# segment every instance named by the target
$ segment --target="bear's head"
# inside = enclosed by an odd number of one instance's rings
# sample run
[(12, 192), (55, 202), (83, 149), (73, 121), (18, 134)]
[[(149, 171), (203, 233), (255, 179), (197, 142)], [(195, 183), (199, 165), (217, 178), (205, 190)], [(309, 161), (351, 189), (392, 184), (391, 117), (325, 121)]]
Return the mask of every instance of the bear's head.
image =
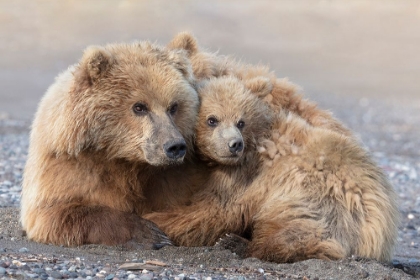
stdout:
[(59, 121), (52, 120), (51, 128), (61, 127), (52, 143), (56, 154), (64, 153), (73, 156), (86, 151), (99, 152), (106, 155), (108, 159), (123, 159), (135, 162), (143, 162), (156, 166), (178, 163), (182, 162), (187, 150), (192, 147), (192, 141), (199, 103), (198, 95), (195, 89), (191, 66), (184, 50), (169, 50), (146, 42), (131, 44), (114, 44), (103, 47), (91, 47), (86, 50), (79, 64), (74, 67), (73, 72), (72, 84), (63, 101), (66, 104), (59, 104), (61, 112), (56, 114)]
[(273, 116), (266, 103), (257, 96), (258, 94), (271, 89), (271, 85), (268, 79), (261, 77), (256, 77), (245, 82), (241, 81), (235, 77), (228, 76), (224, 77), (211, 79), (200, 87), (199, 92), (201, 100), (198, 121), (196, 127), (196, 143), (197, 151), (203, 159), (212, 163), (227, 165), (234, 165), (239, 164), (246, 158), (245, 154), (255, 152), (257, 140), (269, 134)]

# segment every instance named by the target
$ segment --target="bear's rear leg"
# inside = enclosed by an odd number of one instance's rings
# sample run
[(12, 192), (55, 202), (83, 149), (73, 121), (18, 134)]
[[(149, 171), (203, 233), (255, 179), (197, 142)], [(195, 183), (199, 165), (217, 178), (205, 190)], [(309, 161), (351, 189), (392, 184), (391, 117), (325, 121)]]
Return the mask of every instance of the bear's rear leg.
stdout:
[(301, 261), (314, 258), (318, 259), (331, 260), (341, 259), (345, 257), (345, 252), (342, 246), (336, 240), (322, 237), (322, 229), (316, 221), (301, 219), (295, 220), (283, 223), (262, 223), (254, 227), (253, 238), (248, 247), (248, 256), (255, 257), (263, 260), (280, 263)]
[(166, 236), (153, 222), (143, 219), (135, 214), (119, 211), (103, 206), (88, 206), (76, 203), (39, 209), (32, 212), (33, 223), (28, 223), (26, 230), (29, 238), (39, 242), (57, 244), (55, 245), (75, 246), (85, 244), (125, 245), (131, 248), (158, 249), (166, 245), (171, 245), (170, 241)]

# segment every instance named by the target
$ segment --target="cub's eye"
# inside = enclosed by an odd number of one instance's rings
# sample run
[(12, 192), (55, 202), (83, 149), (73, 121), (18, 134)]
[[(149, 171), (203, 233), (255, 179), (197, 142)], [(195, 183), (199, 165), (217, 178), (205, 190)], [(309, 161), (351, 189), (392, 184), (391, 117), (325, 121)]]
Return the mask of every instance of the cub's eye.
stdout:
[(207, 124), (212, 127), (213, 127), (217, 126), (218, 122), (218, 120), (214, 117), (209, 117), (207, 120)]
[(143, 115), (147, 113), (148, 109), (146, 105), (141, 103), (137, 103), (133, 105), (133, 110), (135, 114), (139, 115)]
[(245, 122), (241, 120), (241, 121), (238, 122), (236, 126), (237, 126), (238, 129), (242, 129), (245, 125)]
[(172, 105), (171, 106), (168, 111), (169, 111), (170, 114), (173, 115), (177, 112), (178, 108), (178, 104), (176, 103)]

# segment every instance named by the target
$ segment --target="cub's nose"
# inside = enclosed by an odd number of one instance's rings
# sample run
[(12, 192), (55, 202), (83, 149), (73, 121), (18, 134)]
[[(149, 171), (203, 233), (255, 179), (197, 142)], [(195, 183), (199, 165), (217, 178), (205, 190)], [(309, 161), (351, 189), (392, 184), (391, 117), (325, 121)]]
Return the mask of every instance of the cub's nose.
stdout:
[(243, 143), (242, 139), (238, 138), (231, 140), (228, 144), (230, 152), (233, 154), (236, 154), (242, 151), (243, 149)]
[(171, 159), (179, 159), (185, 156), (187, 148), (185, 141), (186, 140), (180, 139), (178, 140), (173, 140), (169, 141), (163, 145), (164, 150), (167, 157)]

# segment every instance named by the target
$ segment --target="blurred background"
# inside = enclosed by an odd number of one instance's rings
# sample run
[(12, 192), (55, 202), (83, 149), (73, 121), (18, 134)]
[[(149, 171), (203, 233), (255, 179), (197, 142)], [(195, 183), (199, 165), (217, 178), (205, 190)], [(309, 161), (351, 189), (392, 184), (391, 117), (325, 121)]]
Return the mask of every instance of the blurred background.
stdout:
[[(420, 109), (420, 2), (403, 0), (351, 1), (319, 1), (315, 0), (263, 1), (226, 0), (210, 1), (199, 0), (183, 1), (162, 0), (146, 1), (110, 1), (96, 0), (90, 1), (0, 0), (0, 115), (5, 117), (31, 120), (40, 99), (57, 74), (79, 60), (86, 45), (139, 40), (149, 40), (165, 44), (179, 31), (191, 31), (197, 38), (201, 46), (209, 50), (232, 55), (246, 62), (268, 64), (281, 77), (286, 77), (303, 88), (305, 95), (332, 110), (340, 117), (346, 118), (345, 114), (351, 114), (351, 106), (369, 107), (372, 102), (382, 102), (392, 107), (411, 108), (414, 112)], [(343, 104), (347, 105), (346, 113), (340, 112)], [(367, 118), (376, 117), (371, 113)]]

